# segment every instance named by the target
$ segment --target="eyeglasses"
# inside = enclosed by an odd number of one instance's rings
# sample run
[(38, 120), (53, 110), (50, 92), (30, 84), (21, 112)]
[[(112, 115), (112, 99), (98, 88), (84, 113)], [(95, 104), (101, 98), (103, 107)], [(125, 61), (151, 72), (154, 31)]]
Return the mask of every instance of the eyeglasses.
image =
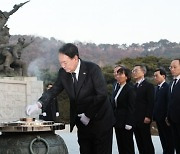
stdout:
[(132, 73), (136, 73), (141, 70), (139, 69), (134, 69), (133, 68)]
[(170, 66), (169, 68), (170, 70), (178, 68), (175, 66)]

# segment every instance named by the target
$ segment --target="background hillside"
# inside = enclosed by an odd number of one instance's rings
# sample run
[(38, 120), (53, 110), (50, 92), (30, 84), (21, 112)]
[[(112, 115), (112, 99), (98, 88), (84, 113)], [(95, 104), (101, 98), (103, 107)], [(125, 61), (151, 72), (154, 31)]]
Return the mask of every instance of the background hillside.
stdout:
[[(141, 44), (134, 44), (129, 45), (123, 44), (101, 44), (97, 45), (93, 43), (73, 42), (79, 47), (80, 56), (82, 59), (91, 61), (96, 63), (102, 67), (109, 65), (114, 65), (118, 61), (125, 58), (132, 58), (150, 56), (161, 57), (171, 59), (180, 57), (180, 43), (172, 42), (165, 39), (162, 39), (157, 42), (148, 42)], [(57, 40), (53, 38), (47, 39), (49, 38), (40, 37), (25, 35), (26, 36), (19, 35), (11, 36), (10, 43), (15, 44), (19, 37), (24, 37), (27, 42), (33, 37), (34, 41), (31, 45), (24, 49), (22, 56), (25, 61), (27, 62), (28, 66), (28, 72), (30, 76), (34, 75), (38, 76), (41, 69), (47, 69), (52, 72), (56, 72), (59, 68), (58, 55), (58, 50), (64, 42)]]

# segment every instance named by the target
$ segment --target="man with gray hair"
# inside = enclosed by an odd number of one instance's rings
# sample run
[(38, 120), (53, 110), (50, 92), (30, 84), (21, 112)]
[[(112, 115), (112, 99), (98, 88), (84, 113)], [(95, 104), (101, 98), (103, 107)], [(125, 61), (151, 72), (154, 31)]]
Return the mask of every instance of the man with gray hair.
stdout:
[(133, 68), (132, 72), (133, 78), (134, 78), (136, 82), (135, 87), (136, 91), (135, 108), (135, 116), (134, 114), (135, 121), (135, 125), (134, 132), (138, 148), (140, 154), (153, 154), (155, 153), (154, 148), (151, 137), (150, 129), (150, 125), (152, 120), (152, 116), (154, 103), (154, 88), (153, 84), (149, 83), (144, 77), (147, 71), (145, 66), (141, 65), (137, 65)]
[(176, 151), (176, 154), (180, 154), (180, 59), (173, 59), (171, 63), (169, 68), (173, 77), (173, 81), (170, 83), (169, 98), (168, 113), (168, 120), (170, 123), (172, 127), (174, 138), (175, 147)]

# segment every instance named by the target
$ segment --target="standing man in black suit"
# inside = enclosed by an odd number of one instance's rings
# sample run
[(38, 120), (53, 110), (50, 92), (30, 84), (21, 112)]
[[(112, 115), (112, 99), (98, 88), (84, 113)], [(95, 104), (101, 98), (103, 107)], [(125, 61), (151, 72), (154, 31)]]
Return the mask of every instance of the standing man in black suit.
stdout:
[(170, 66), (170, 70), (173, 77), (173, 80), (170, 85), (169, 98), (170, 99), (168, 107), (168, 120), (170, 123), (172, 127), (174, 139), (175, 146), (176, 152), (176, 154), (180, 154), (180, 59), (175, 59), (171, 62)]
[(174, 146), (173, 142), (172, 131), (171, 126), (167, 125), (166, 120), (167, 116), (168, 98), (169, 86), (167, 82), (166, 81), (166, 74), (165, 70), (161, 69), (156, 69), (154, 73), (154, 79), (157, 85), (155, 95), (155, 101), (153, 115), (153, 120), (156, 121), (157, 126), (161, 143), (163, 151), (163, 154), (174, 154)]
[(76, 125), (78, 129), (77, 133), (78, 137), (78, 142), (80, 146), (80, 154), (112, 154), (112, 137), (113, 127), (115, 120), (111, 104), (109, 100), (107, 90), (106, 83), (99, 66), (93, 63), (81, 60), (79, 56), (78, 48), (72, 43), (68, 43), (59, 48), (59, 61), (62, 68), (60, 68), (57, 79), (52, 88), (45, 92), (42, 96), (38, 101), (39, 102), (28, 106), (26, 111), (28, 115), (36, 111), (42, 106), (46, 106), (52, 98), (56, 97), (58, 94), (64, 90), (66, 91), (69, 97), (70, 101), (70, 131), (72, 131), (74, 126)]
[(115, 127), (116, 138), (118, 147), (118, 150), (120, 154), (135, 154), (133, 136), (134, 114), (135, 100), (135, 92), (133, 87), (128, 84), (130, 82), (131, 78), (131, 73), (129, 69), (122, 67), (117, 71), (116, 77), (117, 81), (117, 82), (119, 85), (119, 87), (115, 95), (113, 95), (114, 97), (114, 102), (113, 100), (114, 108), (114, 112), (116, 120)]
[(135, 109), (135, 115), (134, 113), (135, 119), (135, 125), (134, 132), (138, 148), (140, 154), (153, 154), (155, 153), (154, 148), (151, 137), (150, 128), (152, 117), (154, 102), (154, 88), (153, 84), (149, 83), (144, 77), (147, 71), (145, 66), (141, 65), (137, 65), (133, 68), (132, 73), (134, 80), (135, 78), (136, 84), (135, 86), (136, 90)]
[[(46, 121), (52, 121), (56, 122), (56, 118), (59, 117), (59, 108), (58, 104), (57, 97), (53, 98), (50, 102), (46, 107), (47, 108), (42, 108), (42, 112), (41, 116), (42, 114), (42, 119)], [(53, 87), (53, 84), (52, 83), (48, 83), (46, 89), (47, 90), (48, 90)]]

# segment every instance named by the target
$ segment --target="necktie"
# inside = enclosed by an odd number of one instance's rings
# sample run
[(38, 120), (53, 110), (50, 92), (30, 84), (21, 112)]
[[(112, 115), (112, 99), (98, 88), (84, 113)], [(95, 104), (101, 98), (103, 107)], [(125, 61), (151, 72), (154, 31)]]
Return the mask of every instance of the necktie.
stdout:
[(174, 79), (172, 84), (171, 91), (172, 92), (176, 84), (177, 79)]
[(139, 83), (136, 83), (135, 85), (135, 89), (137, 89), (139, 87)]
[(76, 73), (73, 72), (72, 75), (73, 81), (74, 91), (76, 95), (77, 82), (78, 82), (76, 77)]
[(156, 93), (156, 100), (158, 95), (158, 94), (160, 90), (160, 86), (157, 86)]

